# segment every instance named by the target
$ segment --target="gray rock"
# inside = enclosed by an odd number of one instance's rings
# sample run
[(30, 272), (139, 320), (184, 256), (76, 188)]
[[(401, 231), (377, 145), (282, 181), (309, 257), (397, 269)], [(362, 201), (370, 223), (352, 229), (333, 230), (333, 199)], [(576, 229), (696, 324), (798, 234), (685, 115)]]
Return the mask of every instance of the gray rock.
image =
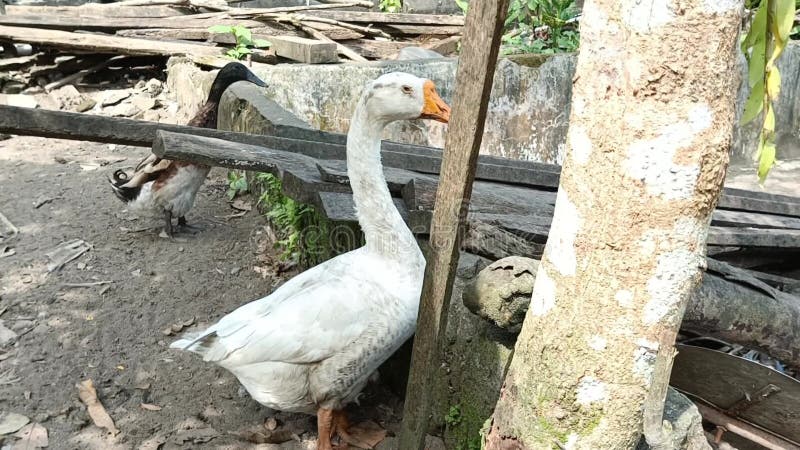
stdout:
[(17, 338), (17, 334), (13, 331), (5, 326), (3, 321), (0, 319), (0, 347), (4, 346), (12, 342)]
[[(663, 415), (664, 425), (672, 448), (682, 450), (708, 450), (712, 448), (705, 437), (702, 425), (702, 418), (696, 406), (687, 397), (670, 387), (667, 394)], [(648, 445), (643, 437), (635, 450), (649, 450), (653, 447)]]
[(103, 94), (103, 98), (101, 102), (101, 106), (105, 107), (114, 105), (118, 104), (132, 95), (129, 90), (108, 90)]
[(537, 260), (522, 257), (512, 256), (497, 261), (484, 268), (478, 275), (466, 288), (462, 297), (465, 306), (472, 312), (505, 330), (517, 334), (521, 329), (530, 302), (532, 290), (539, 264)]

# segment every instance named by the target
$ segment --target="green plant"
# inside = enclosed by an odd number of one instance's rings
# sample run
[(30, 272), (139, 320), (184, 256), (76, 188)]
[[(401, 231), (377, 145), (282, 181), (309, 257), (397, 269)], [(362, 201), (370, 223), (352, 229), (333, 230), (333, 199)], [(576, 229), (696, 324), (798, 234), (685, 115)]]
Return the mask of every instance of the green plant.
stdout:
[(752, 88), (741, 118), (741, 125), (749, 123), (763, 111), (763, 120), (758, 145), (757, 156), (759, 160), (758, 171), (759, 182), (763, 184), (776, 159), (775, 126), (775, 115), (773, 101), (777, 99), (780, 91), (781, 79), (776, 63), (788, 43), (794, 22), (795, 9), (797, 5), (795, 0), (761, 0), (748, 2), (748, 6), (756, 8), (749, 30), (741, 45), (742, 50), (748, 62), (748, 85)]
[(462, 13), (466, 15), (468, 8), (468, 1), (466, 0), (455, 0), (455, 2), (460, 9), (461, 9)]
[(576, 27), (579, 11), (573, 0), (511, 0), (505, 24), (505, 33), (503, 37), (503, 54), (520, 53), (544, 53), (573, 52), (577, 50), (579, 43), (579, 35)]
[(245, 172), (241, 171), (232, 170), (228, 172), (227, 178), (229, 186), (227, 194), (229, 200), (233, 200), (239, 194), (248, 192), (248, 184)]
[(454, 426), (458, 425), (461, 421), (462, 417), (461, 416), (460, 405), (451, 405), (444, 419), (445, 423), (449, 426)]
[(251, 31), (247, 28), (241, 25), (229, 26), (219, 25), (209, 27), (208, 31), (215, 33), (228, 33), (232, 34), (235, 40), (235, 46), (227, 51), (226, 55), (233, 59), (240, 60), (246, 55), (252, 53), (250, 47), (263, 48), (269, 47), (271, 44), (270, 42), (262, 39), (253, 39)]
[(402, 11), (402, 0), (380, 0), (379, 7), (381, 11), (391, 13), (396, 13)]
[(255, 176), (255, 181), (260, 184), (263, 191), (257, 204), (263, 208), (278, 237), (277, 246), (282, 248), (281, 259), (292, 261), (306, 267), (317, 264), (330, 257), (329, 233), (327, 221), (316, 212), (313, 207), (296, 201), (283, 194), (281, 180), (277, 177), (268, 173), (260, 173)]

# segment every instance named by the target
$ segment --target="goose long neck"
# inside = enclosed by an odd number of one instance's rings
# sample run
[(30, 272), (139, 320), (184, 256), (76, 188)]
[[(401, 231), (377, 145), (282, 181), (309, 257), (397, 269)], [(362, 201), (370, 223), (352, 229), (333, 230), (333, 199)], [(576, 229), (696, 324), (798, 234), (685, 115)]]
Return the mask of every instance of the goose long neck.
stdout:
[(348, 173), (355, 203), (359, 223), (364, 233), (368, 250), (402, 261), (417, 261), (423, 257), (413, 235), (408, 228), (394, 204), (384, 176), (380, 153), (382, 131), (387, 123), (371, 118), (362, 100), (354, 113), (347, 139), (347, 161)]

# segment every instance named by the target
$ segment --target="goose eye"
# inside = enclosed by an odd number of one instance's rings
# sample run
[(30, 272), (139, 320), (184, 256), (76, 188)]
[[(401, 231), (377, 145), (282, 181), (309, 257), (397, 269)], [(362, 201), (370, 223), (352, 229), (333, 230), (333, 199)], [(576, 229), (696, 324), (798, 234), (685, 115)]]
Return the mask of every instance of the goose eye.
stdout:
[(413, 92), (413, 91), (412, 87), (408, 86), (409, 85), (406, 85), (402, 86), (402, 89), (405, 94), (412, 94)]

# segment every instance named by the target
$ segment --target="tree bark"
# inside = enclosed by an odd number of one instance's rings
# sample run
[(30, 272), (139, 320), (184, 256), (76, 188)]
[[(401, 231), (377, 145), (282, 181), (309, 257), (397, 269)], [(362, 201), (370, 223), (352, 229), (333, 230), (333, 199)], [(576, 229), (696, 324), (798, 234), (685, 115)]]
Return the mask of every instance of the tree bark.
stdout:
[(590, 0), (585, 5), (581, 25), (581, 45), (573, 92), (568, 147), (549, 238), (537, 276), (532, 299), (486, 440), (486, 449), (634, 449), (643, 429), (653, 447), (663, 443), (660, 420), (674, 351), (673, 345), (690, 293), (700, 280), (704, 249), (711, 213), (722, 189), (734, 121), (737, 40), (742, 4), (735, 0), (638, 1)]

